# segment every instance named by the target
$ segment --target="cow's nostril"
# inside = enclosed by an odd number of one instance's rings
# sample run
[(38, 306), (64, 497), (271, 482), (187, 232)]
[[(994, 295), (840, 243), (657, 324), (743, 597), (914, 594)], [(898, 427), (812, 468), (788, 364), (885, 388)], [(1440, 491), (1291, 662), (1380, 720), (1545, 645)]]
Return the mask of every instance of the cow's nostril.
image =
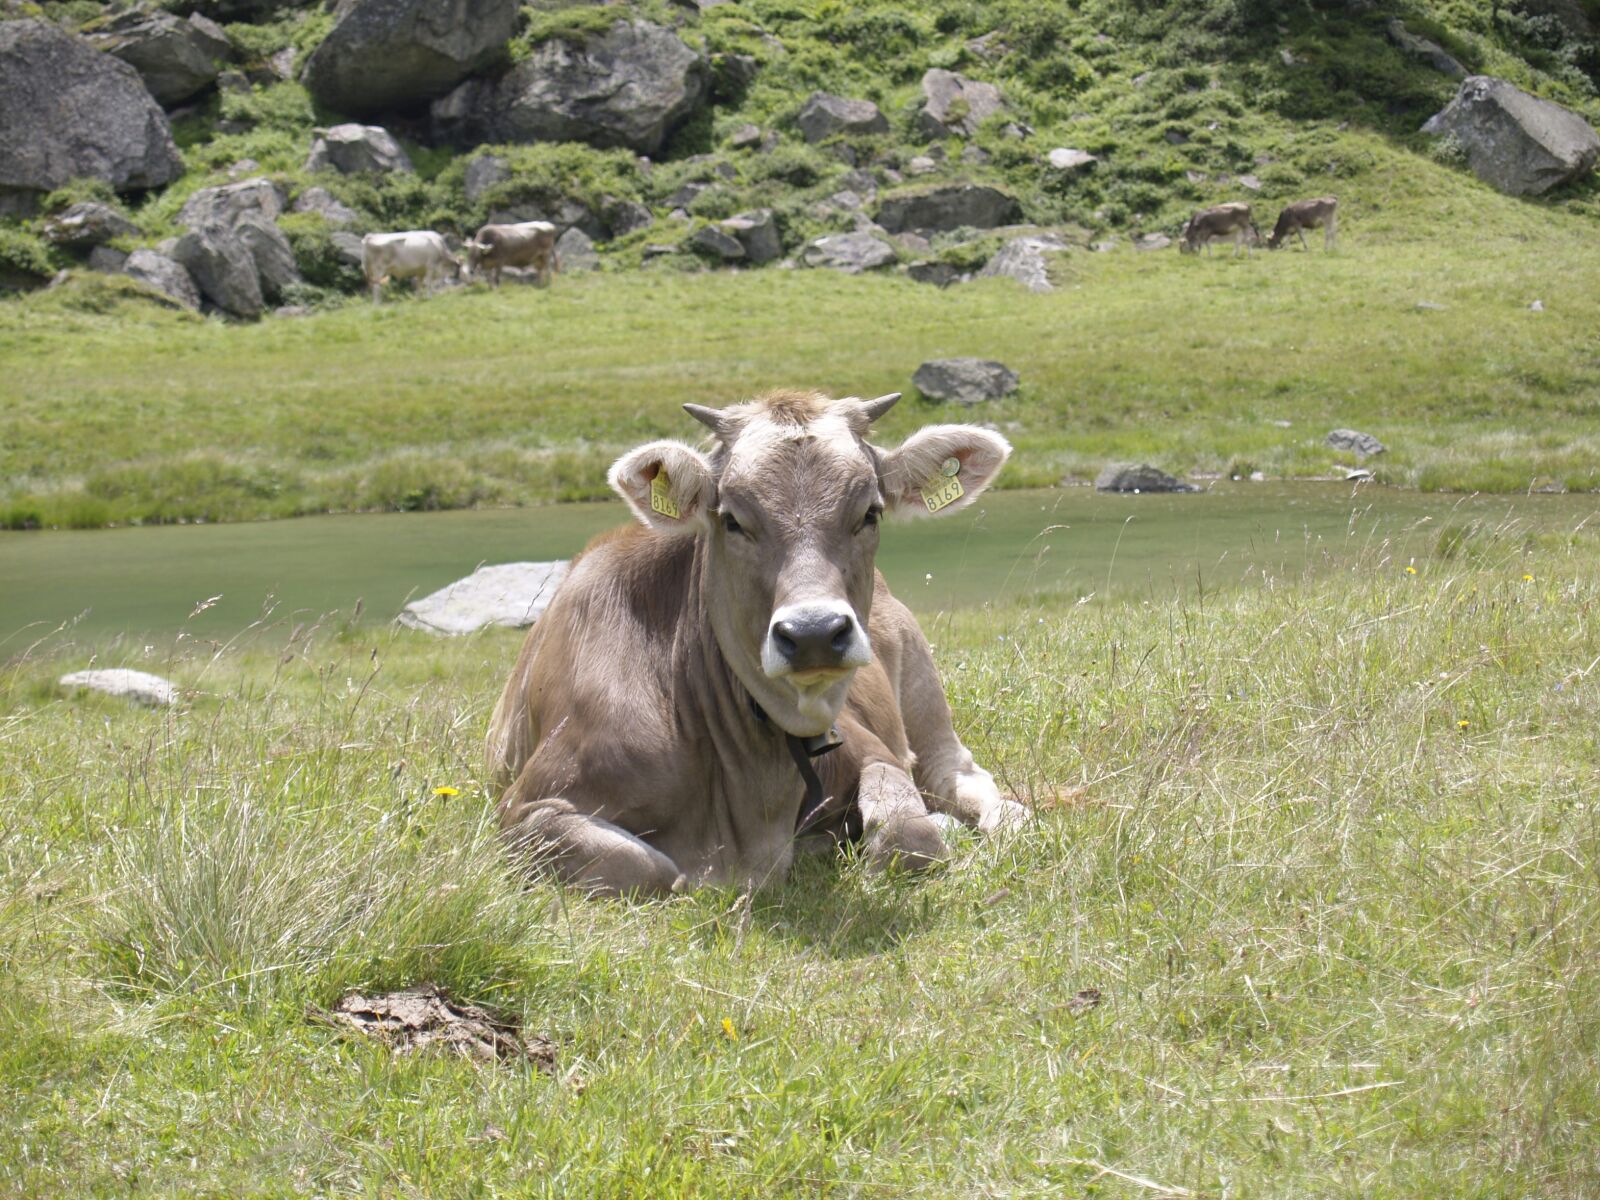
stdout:
[(830, 645), (835, 652), (842, 655), (849, 649), (852, 631), (852, 621), (848, 615), (840, 614), (830, 641)]
[(772, 636), (777, 648), (785, 659), (792, 659), (798, 651), (798, 645), (790, 630), (789, 622), (778, 622), (773, 628)]

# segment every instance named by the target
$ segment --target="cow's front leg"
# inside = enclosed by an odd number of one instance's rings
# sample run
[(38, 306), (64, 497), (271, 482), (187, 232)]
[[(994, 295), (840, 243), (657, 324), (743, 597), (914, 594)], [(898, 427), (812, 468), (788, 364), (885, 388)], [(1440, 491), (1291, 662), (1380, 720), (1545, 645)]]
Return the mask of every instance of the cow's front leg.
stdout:
[(898, 866), (903, 869), (922, 870), (945, 860), (946, 848), (938, 827), (931, 819), (916, 786), (904, 770), (890, 763), (874, 762), (863, 768), (860, 777), (857, 805), (862, 819), (862, 842), (870, 861), (877, 867)]
[(545, 798), (528, 802), (508, 796), (501, 804), (501, 832), (515, 847), (527, 853), (535, 863), (554, 872), (565, 883), (595, 895), (663, 895), (684, 888), (685, 876), (670, 857), (606, 819), (576, 810), (570, 802), (559, 798)]

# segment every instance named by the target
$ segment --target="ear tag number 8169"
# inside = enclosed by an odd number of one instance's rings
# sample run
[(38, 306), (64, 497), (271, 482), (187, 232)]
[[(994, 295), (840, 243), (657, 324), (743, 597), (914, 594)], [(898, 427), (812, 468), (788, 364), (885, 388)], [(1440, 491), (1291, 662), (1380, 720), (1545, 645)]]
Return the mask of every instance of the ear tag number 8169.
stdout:
[(674, 519), (680, 518), (681, 513), (670, 492), (668, 475), (664, 468), (659, 468), (650, 485), (650, 501), (652, 510), (659, 515)]
[(932, 514), (953, 503), (964, 495), (964, 489), (959, 479), (960, 461), (952, 457), (945, 460), (941, 466), (939, 474), (933, 477), (921, 490), (921, 496), (928, 512)]

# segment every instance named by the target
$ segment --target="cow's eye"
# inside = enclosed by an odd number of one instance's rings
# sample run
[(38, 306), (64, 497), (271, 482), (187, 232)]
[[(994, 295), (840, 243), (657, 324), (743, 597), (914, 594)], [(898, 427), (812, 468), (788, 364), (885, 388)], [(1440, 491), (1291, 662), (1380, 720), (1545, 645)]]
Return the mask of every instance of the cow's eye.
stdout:
[(873, 504), (864, 514), (860, 525), (857, 530), (858, 533), (866, 529), (878, 526), (882, 512), (882, 508)]
[(721, 515), (724, 529), (731, 534), (740, 534), (744, 532), (742, 527), (737, 520), (730, 512), (724, 511)]

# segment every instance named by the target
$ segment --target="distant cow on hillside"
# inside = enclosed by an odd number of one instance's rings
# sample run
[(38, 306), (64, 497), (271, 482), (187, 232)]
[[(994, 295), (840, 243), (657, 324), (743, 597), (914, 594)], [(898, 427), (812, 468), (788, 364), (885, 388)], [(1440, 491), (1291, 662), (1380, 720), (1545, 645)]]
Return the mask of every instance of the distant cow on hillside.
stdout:
[(533, 268), (541, 285), (548, 285), (553, 272), (559, 271), (559, 258), (556, 247), (556, 226), (545, 221), (529, 221), (513, 224), (489, 224), (480, 229), (473, 240), (467, 244), (468, 261), (472, 271), (487, 270), (491, 284), (498, 287), (501, 270), (506, 267)]
[(1298, 235), (1303, 247), (1310, 250), (1303, 231), (1320, 227), (1325, 231), (1325, 250), (1335, 249), (1337, 229), (1337, 198), (1330, 196), (1293, 202), (1281, 211), (1274, 231), (1267, 241), (1268, 248), (1275, 250), (1290, 236)]
[(1198, 253), (1203, 246), (1209, 254), (1211, 242), (1217, 238), (1231, 237), (1234, 243), (1236, 257), (1242, 244), (1248, 252), (1260, 239), (1260, 234), (1253, 223), (1250, 206), (1242, 202), (1231, 202), (1196, 212), (1185, 226), (1179, 245), (1180, 251), (1189, 254)]
[(413, 278), (418, 281), (419, 290), (428, 290), (447, 277), (457, 280), (461, 278), (462, 264), (450, 251), (442, 236), (435, 231), (417, 231), (367, 234), (362, 240), (362, 263), (364, 275), (374, 303), (379, 303), (383, 283), (389, 279)]

